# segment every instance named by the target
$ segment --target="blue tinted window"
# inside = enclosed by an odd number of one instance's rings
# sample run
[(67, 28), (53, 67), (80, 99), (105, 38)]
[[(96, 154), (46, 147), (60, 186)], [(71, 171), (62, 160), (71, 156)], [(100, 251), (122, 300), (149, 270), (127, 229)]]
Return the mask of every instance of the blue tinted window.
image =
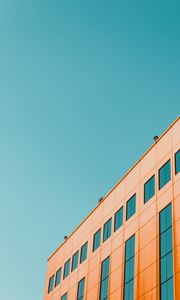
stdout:
[(101, 229), (100, 229), (94, 234), (93, 243), (93, 251), (94, 251), (98, 248), (100, 247), (101, 237)]
[(159, 189), (163, 188), (170, 180), (171, 178), (170, 164), (170, 160), (166, 162), (159, 170)]
[(127, 201), (126, 210), (126, 220), (128, 220), (131, 216), (135, 214), (136, 210), (136, 194), (134, 195)]
[(172, 226), (172, 207), (170, 203), (168, 206), (163, 209), (160, 213), (160, 232), (161, 234), (165, 231)]
[(145, 203), (151, 199), (155, 194), (155, 176), (153, 176), (145, 183), (144, 188), (144, 203)]
[(77, 268), (78, 264), (79, 251), (78, 251), (73, 255), (72, 260), (72, 266), (71, 271), (75, 270)]
[(112, 222), (112, 218), (110, 219), (104, 224), (103, 237), (103, 242), (107, 240), (111, 235)]
[(55, 275), (51, 276), (49, 280), (48, 293), (49, 293), (53, 290), (54, 284), (54, 276)]
[(161, 287), (161, 300), (174, 300), (174, 295), (173, 282), (173, 278), (170, 279), (162, 284)]
[(67, 300), (67, 293), (65, 293), (61, 298), (61, 300)]
[(123, 223), (123, 207), (122, 207), (115, 213), (114, 222), (114, 231), (118, 230), (122, 225)]
[(180, 151), (179, 149), (177, 153), (176, 151), (175, 158), (175, 174), (178, 174), (180, 171)]
[(70, 269), (70, 259), (65, 263), (64, 267), (64, 271), (63, 278), (65, 278), (69, 275)]
[(81, 248), (80, 263), (82, 263), (85, 259), (86, 261), (87, 255), (88, 242), (86, 242)]
[(170, 203), (168, 206), (163, 209), (160, 213), (159, 223), (160, 233), (159, 239), (160, 243), (160, 300), (173, 300), (174, 298), (173, 285), (173, 255), (172, 248), (173, 250), (172, 243), (172, 207)]
[(83, 279), (79, 281), (78, 286), (78, 291), (77, 300), (84, 300), (84, 294), (85, 282), (85, 278), (83, 278)]
[(55, 283), (55, 287), (60, 284), (61, 277), (61, 273), (62, 269), (60, 268), (58, 271), (57, 269)]
[(110, 262), (110, 257), (107, 258), (102, 262), (101, 273), (100, 291), (100, 300), (106, 300), (108, 299), (108, 295), (109, 279)]
[(134, 267), (135, 249), (135, 236), (134, 234), (131, 238), (126, 241), (125, 248), (125, 265), (124, 282), (124, 300), (134, 300)]

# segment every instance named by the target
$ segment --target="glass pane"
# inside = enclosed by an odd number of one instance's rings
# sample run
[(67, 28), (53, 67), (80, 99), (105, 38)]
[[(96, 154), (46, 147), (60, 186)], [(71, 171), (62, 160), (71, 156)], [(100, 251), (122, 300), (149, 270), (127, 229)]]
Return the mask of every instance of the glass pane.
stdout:
[(84, 295), (85, 280), (84, 277), (78, 284), (78, 300), (83, 299)]
[(65, 264), (64, 269), (64, 273), (63, 278), (65, 278), (69, 275), (70, 267), (70, 258)]
[(60, 268), (56, 273), (55, 287), (56, 286), (60, 284), (61, 272), (62, 269)]
[(180, 171), (180, 149), (175, 155), (175, 174), (178, 174)]
[(131, 258), (131, 259), (126, 262), (125, 267), (125, 283), (127, 283), (134, 278), (134, 257)]
[(125, 256), (125, 261), (129, 260), (130, 258), (134, 256), (135, 246), (135, 235), (133, 235), (130, 239), (126, 241), (126, 245)]
[(114, 230), (115, 231), (121, 227), (123, 223), (123, 207), (122, 207), (115, 213), (115, 217)]
[(169, 300), (173, 300), (174, 299), (173, 284), (173, 278), (171, 278), (171, 279), (167, 281), (167, 289), (166, 287), (167, 295), (167, 299)]
[(165, 283), (161, 285), (161, 300), (168, 300), (167, 295), (166, 282)]
[(102, 263), (102, 269), (101, 276), (101, 280), (103, 280), (107, 277), (109, 276), (109, 270), (110, 262), (110, 258), (109, 257), (105, 259)]
[(174, 290), (173, 283), (173, 278), (170, 279), (162, 284), (161, 287), (161, 300), (174, 300), (174, 292), (173, 288)]
[(171, 227), (162, 234), (161, 233), (160, 240), (160, 251), (161, 257), (162, 257), (171, 251), (172, 251), (172, 227)]
[(94, 235), (93, 247), (93, 251), (94, 251), (100, 246), (101, 236), (101, 229), (99, 229), (98, 232), (97, 231)]
[(80, 263), (82, 263), (85, 259), (86, 261), (87, 255), (87, 251), (88, 243), (86, 242), (81, 248), (81, 252)]
[(72, 271), (76, 269), (78, 265), (78, 263), (79, 251), (78, 251), (73, 255), (72, 262), (72, 270), (71, 268)]
[(144, 203), (145, 203), (154, 196), (155, 192), (155, 176), (153, 176), (145, 183), (144, 188)]
[(171, 178), (170, 169), (170, 159), (166, 164), (161, 167), (159, 171), (159, 188), (160, 190), (163, 186), (164, 187), (165, 184), (169, 182)]
[(112, 220), (112, 218), (108, 220), (104, 225), (103, 238), (103, 242), (107, 240), (111, 235)]
[(134, 280), (131, 281), (126, 284), (125, 283), (124, 294), (124, 300), (134, 300)]
[(102, 281), (101, 284), (100, 296), (100, 300), (103, 300), (107, 298), (108, 296), (108, 277)]
[(170, 203), (168, 206), (163, 209), (160, 213), (160, 233), (162, 233), (170, 227), (172, 226), (172, 208)]
[(61, 300), (67, 300), (67, 294), (68, 293), (64, 294), (61, 298)]
[(165, 282), (166, 281), (172, 277), (173, 275), (173, 265), (172, 252), (170, 253), (161, 259), (160, 264), (161, 262), (161, 283)]
[(132, 196), (128, 201), (126, 207), (126, 220), (128, 220), (136, 211), (136, 194)]
[(49, 280), (48, 293), (49, 293), (53, 290), (54, 284), (54, 275), (52, 276), (51, 277)]

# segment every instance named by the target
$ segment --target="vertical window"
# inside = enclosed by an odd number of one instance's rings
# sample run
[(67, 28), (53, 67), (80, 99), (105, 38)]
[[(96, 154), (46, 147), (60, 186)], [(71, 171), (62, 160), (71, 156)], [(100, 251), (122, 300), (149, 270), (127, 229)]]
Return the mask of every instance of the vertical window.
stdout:
[(98, 300), (106, 300), (108, 299), (108, 295), (109, 279), (110, 263), (110, 257), (106, 258), (102, 263), (101, 269), (101, 273), (100, 290), (100, 299)]
[(49, 282), (48, 289), (48, 293), (49, 293), (53, 290), (54, 284), (54, 275), (50, 277)]
[(60, 284), (61, 277), (61, 273), (62, 269), (61, 268), (57, 270), (56, 274), (55, 283), (55, 287)]
[(88, 242), (86, 242), (81, 248), (80, 263), (82, 263), (85, 259), (86, 261), (87, 255)]
[(170, 160), (168, 160), (159, 170), (159, 191), (162, 188), (170, 181), (171, 177), (170, 164)]
[(136, 194), (135, 194), (127, 201), (126, 208), (126, 220), (128, 220), (131, 216), (135, 214), (136, 210)]
[(78, 251), (73, 255), (72, 260), (72, 266), (71, 271), (73, 271), (77, 268), (78, 264), (79, 251)]
[(134, 300), (134, 268), (135, 250), (135, 236), (134, 234), (131, 238), (126, 241), (125, 248), (125, 266), (124, 283), (124, 300)]
[(83, 278), (83, 279), (79, 281), (78, 286), (77, 300), (84, 300), (84, 296), (85, 282), (85, 278)]
[(123, 207), (122, 207), (115, 213), (114, 220), (114, 231), (118, 230), (122, 225), (123, 223)]
[(111, 235), (112, 222), (112, 218), (110, 219), (104, 224), (103, 237), (103, 242), (107, 240)]
[(64, 267), (64, 271), (63, 278), (64, 279), (69, 275), (70, 269), (70, 259), (65, 263)]
[(93, 252), (98, 248), (100, 247), (101, 237), (101, 229), (100, 229), (94, 234), (93, 243)]
[(180, 171), (180, 150), (178, 150), (175, 155), (175, 174), (178, 174)]
[(160, 232), (159, 236), (160, 242), (160, 299), (163, 300), (173, 300), (174, 298), (173, 285), (173, 268), (172, 237), (172, 208), (170, 203), (169, 205), (160, 212), (160, 220), (159, 218)]
[(145, 183), (144, 188), (144, 203), (148, 202), (155, 194), (155, 177), (154, 175)]
[(65, 293), (61, 298), (61, 300), (67, 300), (67, 293)]

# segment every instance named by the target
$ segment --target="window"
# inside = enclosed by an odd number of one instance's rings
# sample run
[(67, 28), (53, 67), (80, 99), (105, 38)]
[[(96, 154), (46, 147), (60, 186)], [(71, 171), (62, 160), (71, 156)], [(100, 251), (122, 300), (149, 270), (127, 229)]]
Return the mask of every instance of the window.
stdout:
[(58, 271), (57, 269), (55, 283), (55, 287), (60, 284), (61, 277), (61, 273), (62, 269), (61, 267)]
[(170, 203), (169, 205), (160, 212), (159, 224), (160, 232), (159, 238), (160, 242), (160, 299), (163, 300), (173, 300), (174, 298), (173, 285), (173, 268), (172, 237), (172, 208)]
[(77, 300), (84, 300), (84, 294), (85, 282), (85, 278), (83, 278), (83, 279), (79, 281), (78, 286)]
[(178, 150), (175, 155), (175, 174), (178, 174), (180, 171), (180, 150)]
[(64, 279), (69, 275), (70, 267), (70, 258), (65, 264), (64, 266), (64, 270), (63, 279)]
[(165, 186), (170, 180), (171, 179), (170, 168), (170, 160), (166, 162), (159, 170), (159, 190)]
[(106, 258), (102, 263), (101, 269), (101, 273), (100, 290), (100, 300), (107, 300), (108, 298), (109, 279), (110, 262), (110, 257)]
[(122, 207), (115, 213), (114, 222), (114, 231), (118, 230), (122, 225), (123, 223), (123, 207)]
[(78, 251), (73, 255), (72, 260), (72, 266), (71, 271), (73, 271), (77, 268), (78, 264), (79, 251)]
[(80, 263), (82, 263), (85, 259), (86, 261), (87, 255), (88, 242), (86, 242), (81, 248)]
[(93, 252), (98, 248), (100, 247), (101, 237), (101, 229), (100, 229), (94, 234), (93, 243)]
[(48, 293), (49, 293), (53, 290), (54, 284), (54, 276), (55, 275), (51, 276), (49, 280)]
[(67, 300), (67, 293), (65, 293), (61, 298), (61, 300)]
[(144, 203), (148, 202), (155, 194), (155, 175), (154, 175), (145, 183), (144, 188)]
[(127, 201), (126, 208), (126, 220), (128, 220), (131, 216), (135, 214), (136, 210), (136, 194), (135, 194)]
[(125, 263), (124, 280), (124, 300), (134, 300), (134, 268), (135, 250), (135, 236), (134, 234), (131, 238), (126, 241), (125, 248)]
[(111, 235), (112, 220), (112, 218), (110, 219), (104, 224), (103, 237), (103, 242), (107, 240)]

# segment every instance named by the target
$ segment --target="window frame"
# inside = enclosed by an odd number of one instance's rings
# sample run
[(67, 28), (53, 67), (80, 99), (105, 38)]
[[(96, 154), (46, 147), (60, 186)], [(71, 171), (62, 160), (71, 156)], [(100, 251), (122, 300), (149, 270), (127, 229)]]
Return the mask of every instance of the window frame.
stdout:
[[(52, 292), (54, 288), (54, 282), (55, 274), (54, 274), (49, 278), (48, 289), (48, 294)], [(51, 282), (52, 280), (52, 284), (51, 286)]]
[[(103, 228), (103, 243), (111, 237), (112, 233), (112, 217), (110, 218), (104, 223)], [(109, 225), (110, 223), (110, 233), (108, 233), (108, 237), (105, 237), (105, 227)]]
[[(88, 241), (81, 246), (80, 259), (80, 264), (84, 262), (87, 258), (88, 248)], [(83, 248), (86, 247), (86, 253), (85, 258), (82, 258), (83, 252)]]
[[(84, 299), (85, 291), (85, 278), (84, 276), (81, 280), (80, 279), (78, 283), (77, 294), (77, 300), (79, 300)], [(80, 285), (83, 281), (83, 296), (79, 296)]]
[(176, 152), (174, 155), (175, 163), (175, 175), (177, 175), (180, 171), (178, 171), (177, 166), (177, 159), (176, 158), (178, 153), (180, 156), (179, 152), (180, 154), (180, 149), (177, 151)]
[[(100, 247), (101, 243), (101, 231), (102, 231), (100, 227), (99, 230), (96, 231), (93, 236), (93, 247), (92, 252), (94, 252)], [(99, 241), (99, 243), (97, 247), (95, 249), (95, 239), (97, 234), (100, 234)]]
[[(110, 271), (110, 266), (111, 268), (110, 264), (111, 260), (110, 262), (110, 256), (106, 257), (101, 263), (101, 270), (100, 285), (99, 300), (102, 300), (102, 291), (103, 283), (106, 282), (107, 282), (107, 297), (108, 297), (109, 290), (109, 286), (110, 282), (109, 283)], [(104, 264), (107, 260), (108, 262), (108, 275), (107, 273), (104, 277), (103, 270)], [(104, 297), (103, 300), (105, 299)], [(109, 298), (105, 298), (107, 299)]]
[[(159, 281), (160, 289), (159, 287), (160, 300), (164, 299), (163, 298), (163, 291), (162, 293), (164, 286), (166, 289), (168, 285), (171, 281), (172, 283), (172, 287), (174, 283), (174, 274), (175, 276), (174, 268), (173, 259), (174, 261), (173, 248), (173, 230), (172, 209), (172, 203), (170, 203), (164, 207), (159, 213)], [(169, 240), (168, 243), (168, 248), (164, 248), (162, 252), (163, 239), (163, 235), (164, 236), (168, 237), (168, 233), (171, 229), (171, 245), (169, 245)], [(170, 263), (169, 265), (171, 269), (167, 269), (165, 273), (163, 269), (165, 265), (166, 269), (167, 267), (167, 264), (170, 257)], [(175, 289), (171, 290), (172, 294), (170, 295), (174, 298), (174, 290)], [(169, 271), (172, 272), (171, 276), (167, 276)], [(167, 220), (167, 217), (171, 218)], [(170, 209), (170, 211), (167, 210)], [(164, 215), (162, 214), (165, 213)]]
[[(67, 292), (61, 296), (61, 300), (67, 300), (68, 292)], [(64, 297), (65, 297), (65, 298)], [(64, 298), (64, 299), (63, 298)]]
[[(55, 282), (55, 287), (56, 287), (60, 284), (61, 280), (62, 271), (62, 267), (61, 267), (56, 271)], [(57, 279), (58, 271), (60, 273), (59, 277), (59, 281), (57, 284)]]
[[(159, 191), (169, 182), (171, 181), (171, 159), (169, 159), (159, 168), (158, 173), (158, 185)], [(167, 165), (169, 164), (170, 167), (169, 172), (170, 177), (168, 181), (167, 181), (162, 185), (161, 186), (161, 182), (160, 178), (161, 178), (160, 174), (163, 168)]]
[[(65, 263), (64, 265), (63, 278), (64, 279), (68, 277), (70, 273), (70, 263), (71, 259), (69, 258)], [(68, 266), (68, 271), (67, 276), (65, 273), (67, 264)]]
[[(144, 204), (145, 204), (150, 201), (150, 199), (154, 196), (156, 191), (155, 192), (156, 185), (156, 181), (155, 183), (156, 178), (154, 173), (144, 184)], [(151, 197), (150, 195), (150, 198), (146, 199), (146, 196), (145, 198), (146, 194), (145, 189), (147, 184), (151, 182), (150, 181), (153, 179), (154, 179), (154, 193)]]
[[(123, 218), (124, 210), (122, 205), (115, 213), (114, 216), (114, 232), (115, 232), (122, 227), (123, 223)], [(117, 214), (121, 212), (122, 210), (122, 223), (118, 226), (120, 227), (116, 227), (116, 218)]]
[[(132, 216), (136, 214), (136, 193), (134, 193), (129, 199), (126, 203), (126, 221), (128, 221)], [(133, 213), (129, 216), (128, 215), (128, 204), (134, 200), (135, 205), (134, 203), (134, 206), (135, 208)]]

